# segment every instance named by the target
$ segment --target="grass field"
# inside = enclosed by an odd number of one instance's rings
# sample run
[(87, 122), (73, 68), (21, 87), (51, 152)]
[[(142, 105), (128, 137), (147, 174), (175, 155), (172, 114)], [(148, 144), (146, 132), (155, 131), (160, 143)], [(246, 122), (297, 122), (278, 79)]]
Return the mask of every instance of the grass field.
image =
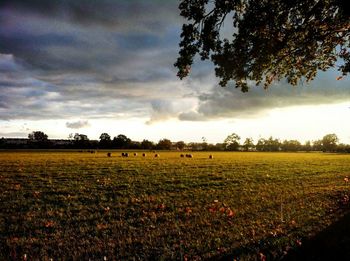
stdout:
[[(250, 260), (280, 257), (302, 244), (304, 240), (331, 224), (341, 216), (349, 201), (349, 185), (345, 178), (350, 175), (350, 155), (310, 153), (211, 153), (207, 152), (193, 153), (194, 158), (180, 158), (180, 152), (160, 152), (160, 157), (156, 158), (148, 151), (146, 157), (139, 156), (121, 157), (121, 152), (113, 151), (111, 157), (106, 157), (106, 152), (94, 153), (72, 152), (0, 152), (0, 260), (22, 259), (35, 260), (149, 260), (192, 260), (217, 259), (228, 254), (240, 260)], [(209, 153), (214, 155), (213, 159), (208, 158)]]

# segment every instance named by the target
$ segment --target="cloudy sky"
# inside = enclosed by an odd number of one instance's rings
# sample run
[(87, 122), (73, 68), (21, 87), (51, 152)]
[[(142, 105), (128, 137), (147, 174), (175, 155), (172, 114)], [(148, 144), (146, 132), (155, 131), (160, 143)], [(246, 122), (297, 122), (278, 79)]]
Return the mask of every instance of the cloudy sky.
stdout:
[(180, 30), (183, 22), (177, 8), (179, 0), (101, 0), (97, 1), (77, 0), (1, 0), (0, 5), (0, 137), (26, 137), (31, 131), (42, 130), (52, 138), (67, 138), (70, 133), (86, 133), (90, 139), (97, 139), (102, 132), (108, 132), (112, 137), (122, 133), (134, 140), (148, 139), (156, 141), (162, 138), (168, 138), (174, 141), (201, 141), (203, 136), (211, 143), (221, 142), (232, 132), (238, 133), (242, 138), (251, 137), (255, 138), (272, 136), (283, 139), (315, 140), (328, 133), (336, 133), (342, 142), (350, 143), (350, 77), (337, 81), (339, 73), (334, 70), (319, 74), (316, 80), (309, 84), (304, 83), (294, 87), (284, 82), (276, 83), (266, 91), (261, 88), (253, 87), (250, 92), (244, 94), (231, 86), (225, 88), (219, 87), (210, 63), (196, 62), (192, 69), (191, 76), (181, 81), (176, 76), (176, 69), (173, 65), (177, 57)]

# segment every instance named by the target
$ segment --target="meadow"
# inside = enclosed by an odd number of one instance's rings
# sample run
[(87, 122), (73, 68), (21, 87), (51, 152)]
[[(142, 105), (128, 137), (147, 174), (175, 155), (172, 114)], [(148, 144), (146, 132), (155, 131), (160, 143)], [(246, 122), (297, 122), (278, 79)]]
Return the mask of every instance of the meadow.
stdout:
[[(94, 153), (71, 151), (30, 151), (1, 151), (0, 156), (0, 260), (196, 260), (219, 259), (227, 255), (238, 260), (250, 260), (279, 259), (300, 246), (306, 240), (342, 217), (347, 210), (349, 199), (350, 155), (318, 153), (194, 152), (192, 158), (180, 158), (181, 152), (160, 152), (158, 159), (149, 151), (144, 158), (139, 151), (137, 156), (121, 157), (121, 151), (112, 151), (112, 157), (107, 157), (107, 150)], [(209, 154), (213, 154), (213, 159), (208, 158)]]

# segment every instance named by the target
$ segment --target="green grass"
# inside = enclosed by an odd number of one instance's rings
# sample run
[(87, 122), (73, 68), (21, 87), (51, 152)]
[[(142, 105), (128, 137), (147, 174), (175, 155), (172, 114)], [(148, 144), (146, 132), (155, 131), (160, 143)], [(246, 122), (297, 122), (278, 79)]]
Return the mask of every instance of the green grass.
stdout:
[[(307, 238), (328, 226), (340, 217), (343, 212), (338, 210), (348, 204), (342, 199), (349, 193), (349, 186), (343, 178), (350, 175), (350, 155), (307, 153), (192, 153), (195, 158), (180, 158), (180, 152), (160, 152), (160, 158), (154, 158), (151, 152), (145, 158), (140, 155), (121, 158), (121, 152), (113, 151), (111, 159), (102, 151), (95, 154), (73, 152), (0, 152), (0, 259), (19, 259), (26, 255), (28, 259), (53, 260), (81, 259), (134, 260), (144, 259), (199, 260), (222, 257), (229, 253), (241, 260), (255, 260), (261, 252), (275, 259), (296, 247)], [(213, 154), (215, 159), (209, 159), (208, 154)]]

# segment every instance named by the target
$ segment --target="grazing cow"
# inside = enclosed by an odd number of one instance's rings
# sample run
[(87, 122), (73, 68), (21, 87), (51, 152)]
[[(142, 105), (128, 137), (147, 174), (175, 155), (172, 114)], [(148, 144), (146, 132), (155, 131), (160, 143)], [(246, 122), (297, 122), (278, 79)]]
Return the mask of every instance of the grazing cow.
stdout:
[(180, 157), (183, 158), (184, 156), (184, 154), (181, 154)]
[(213, 155), (209, 155), (209, 159), (213, 159)]
[(137, 153), (134, 153), (134, 156), (137, 156)]
[(146, 157), (146, 153), (143, 153), (142, 156), (145, 157)]
[(112, 155), (109, 151), (107, 154), (108, 157), (111, 157)]
[(158, 154), (153, 155), (156, 157), (160, 157), (160, 155)]

